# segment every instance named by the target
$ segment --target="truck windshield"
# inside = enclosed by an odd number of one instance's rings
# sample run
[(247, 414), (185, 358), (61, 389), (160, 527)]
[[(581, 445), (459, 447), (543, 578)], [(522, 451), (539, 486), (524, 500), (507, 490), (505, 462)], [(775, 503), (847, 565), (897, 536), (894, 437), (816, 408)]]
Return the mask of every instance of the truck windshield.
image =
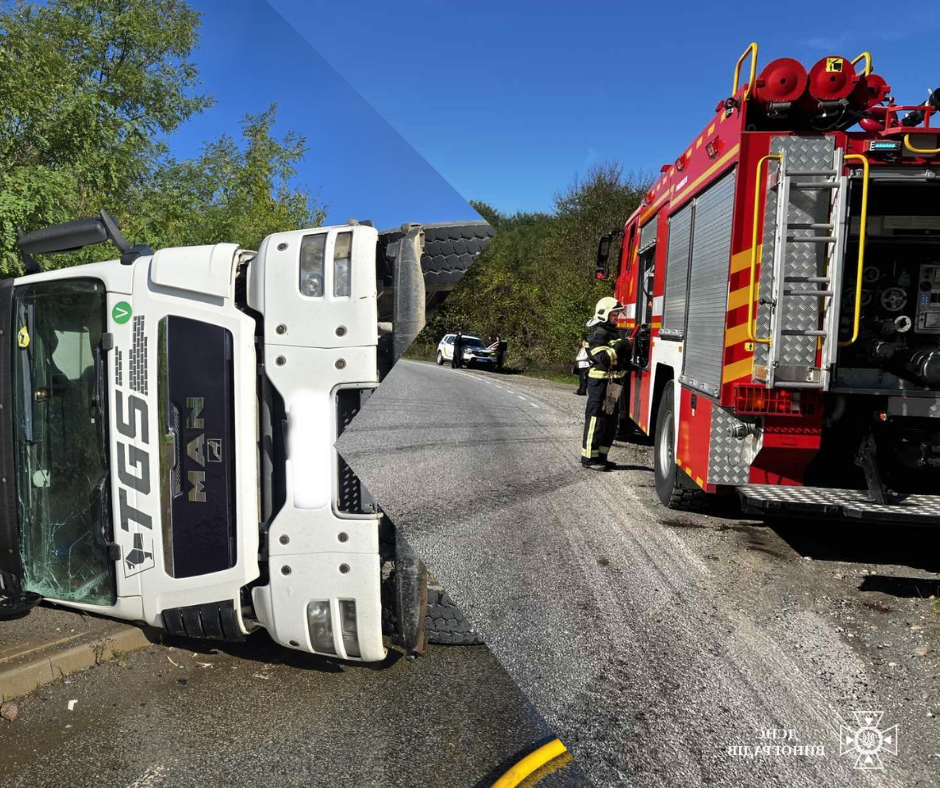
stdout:
[(99, 280), (75, 279), (16, 286), (13, 296), (13, 388), (16, 485), (24, 588), (48, 598), (103, 605), (115, 603), (113, 565), (109, 560), (110, 518), (107, 449), (107, 401), (101, 340), (106, 323), (106, 289)]

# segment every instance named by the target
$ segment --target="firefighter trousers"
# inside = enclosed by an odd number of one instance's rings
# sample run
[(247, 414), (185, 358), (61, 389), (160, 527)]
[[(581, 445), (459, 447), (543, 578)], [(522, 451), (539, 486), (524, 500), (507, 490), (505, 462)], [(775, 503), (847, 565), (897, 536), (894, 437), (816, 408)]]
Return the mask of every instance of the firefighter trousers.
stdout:
[(617, 415), (586, 415), (581, 460), (583, 464), (605, 460), (614, 441), (617, 423)]

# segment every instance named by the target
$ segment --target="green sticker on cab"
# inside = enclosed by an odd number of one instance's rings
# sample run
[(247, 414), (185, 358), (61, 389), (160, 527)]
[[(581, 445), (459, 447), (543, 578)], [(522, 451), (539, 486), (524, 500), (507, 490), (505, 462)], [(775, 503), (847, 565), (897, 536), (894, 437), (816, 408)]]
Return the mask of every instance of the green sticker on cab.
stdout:
[(113, 307), (112, 314), (112, 318), (116, 324), (123, 324), (129, 321), (133, 312), (129, 303), (125, 301), (120, 301)]

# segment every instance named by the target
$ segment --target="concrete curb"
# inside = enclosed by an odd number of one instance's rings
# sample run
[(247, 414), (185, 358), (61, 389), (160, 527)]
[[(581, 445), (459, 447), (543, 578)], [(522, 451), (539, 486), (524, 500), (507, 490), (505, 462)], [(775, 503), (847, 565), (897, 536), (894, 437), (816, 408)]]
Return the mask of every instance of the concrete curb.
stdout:
[(0, 700), (8, 700), (30, 692), (67, 674), (90, 667), (112, 658), (115, 652), (128, 652), (142, 648), (160, 640), (163, 632), (157, 628), (128, 626), (104, 633), (92, 640), (57, 651), (51, 654), (39, 652), (35, 656), (20, 664), (0, 665)]

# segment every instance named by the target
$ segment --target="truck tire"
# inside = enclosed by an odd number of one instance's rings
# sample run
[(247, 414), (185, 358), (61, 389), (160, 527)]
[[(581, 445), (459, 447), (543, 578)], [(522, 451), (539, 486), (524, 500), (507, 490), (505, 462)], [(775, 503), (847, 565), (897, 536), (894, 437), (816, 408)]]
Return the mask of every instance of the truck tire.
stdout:
[[(426, 287), (451, 289), (462, 277), (495, 235), (495, 230), (484, 220), (459, 223), (435, 223), (422, 225), (425, 232), (425, 247), (421, 261)], [(379, 246), (383, 253), (380, 257), (380, 272), (387, 286), (392, 285), (391, 272), (393, 262), (384, 253), (385, 249), (404, 235), (401, 229), (392, 229), (379, 232)]]
[[(421, 261), (428, 301), (427, 308), (429, 318), (467, 271), (496, 234), (494, 228), (483, 220), (452, 223), (434, 223), (422, 225), (425, 233), (425, 246)], [(389, 296), (393, 285), (394, 260), (386, 252), (389, 245), (401, 239), (404, 233), (400, 228), (380, 231), (379, 236), (377, 260), (377, 280), (382, 283), (383, 291), (379, 298), (379, 321), (390, 319)]]
[(40, 595), (35, 593), (0, 589), (0, 621), (18, 619), (26, 616), (41, 600)]
[(703, 507), (707, 500), (706, 493), (696, 486), (678, 466), (674, 457), (675, 434), (674, 393), (674, 381), (668, 381), (663, 389), (658, 408), (658, 414), (654, 439), (654, 475), (657, 494), (662, 504), (672, 509), (698, 509)]
[(429, 643), (436, 644), (459, 645), (478, 645), (484, 643), (481, 635), (472, 629), (469, 623), (463, 616), (459, 609), (442, 587), (435, 585), (428, 585), (428, 605), (426, 617), (426, 628)]

